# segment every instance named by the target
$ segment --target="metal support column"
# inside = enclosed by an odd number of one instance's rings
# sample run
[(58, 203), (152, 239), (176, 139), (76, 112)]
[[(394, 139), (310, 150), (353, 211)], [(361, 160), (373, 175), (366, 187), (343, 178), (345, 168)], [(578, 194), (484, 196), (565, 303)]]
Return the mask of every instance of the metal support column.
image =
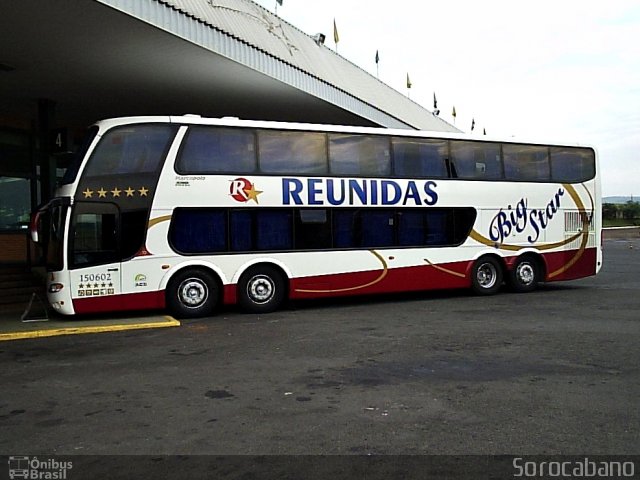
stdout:
[(51, 155), (50, 133), (54, 126), (55, 108), (55, 102), (48, 99), (38, 99), (38, 113), (37, 128), (38, 144), (38, 163), (40, 167), (40, 188), (41, 194), (40, 201), (44, 203), (51, 199), (55, 190), (56, 178), (56, 168), (55, 161)]

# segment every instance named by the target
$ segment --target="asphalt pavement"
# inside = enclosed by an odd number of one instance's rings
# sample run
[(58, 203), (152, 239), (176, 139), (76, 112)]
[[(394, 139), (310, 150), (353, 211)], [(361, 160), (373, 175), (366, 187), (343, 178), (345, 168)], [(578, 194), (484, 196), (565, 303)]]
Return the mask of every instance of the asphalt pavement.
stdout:
[(463, 290), (298, 303), (269, 315), (245, 315), (231, 308), (211, 318), (183, 322), (181, 327), (0, 342), (0, 453), (6, 455), (319, 455), (436, 455), (640, 455), (640, 241), (610, 240), (605, 245), (605, 265), (599, 276), (572, 282), (547, 284), (529, 295), (504, 292), (494, 297), (477, 297)]

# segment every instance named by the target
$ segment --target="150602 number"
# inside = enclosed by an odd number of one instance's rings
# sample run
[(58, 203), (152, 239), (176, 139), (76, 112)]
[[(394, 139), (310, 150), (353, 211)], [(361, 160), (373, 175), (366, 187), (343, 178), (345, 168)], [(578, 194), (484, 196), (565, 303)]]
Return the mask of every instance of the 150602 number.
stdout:
[(84, 283), (91, 282), (104, 282), (111, 281), (112, 279), (111, 273), (97, 273), (93, 274), (80, 274), (80, 282)]

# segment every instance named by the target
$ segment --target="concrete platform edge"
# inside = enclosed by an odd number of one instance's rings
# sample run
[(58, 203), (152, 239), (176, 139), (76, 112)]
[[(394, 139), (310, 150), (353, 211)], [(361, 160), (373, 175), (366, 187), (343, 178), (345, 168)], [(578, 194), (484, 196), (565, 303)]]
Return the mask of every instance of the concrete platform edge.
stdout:
[(75, 327), (51, 328), (46, 328), (29, 331), (20, 331), (4, 333), (0, 333), (0, 341), (6, 341), (68, 335), (99, 333), (144, 329), (175, 327), (182, 325), (179, 321), (169, 316), (165, 316), (165, 321), (143, 322), (127, 324), (120, 323), (111, 325), (81, 326)]

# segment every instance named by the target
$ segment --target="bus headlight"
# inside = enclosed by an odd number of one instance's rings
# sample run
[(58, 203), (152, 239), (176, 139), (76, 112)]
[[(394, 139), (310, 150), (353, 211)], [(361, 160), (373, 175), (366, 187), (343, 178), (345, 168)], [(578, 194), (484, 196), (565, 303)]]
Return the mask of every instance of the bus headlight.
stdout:
[(48, 288), (49, 293), (57, 293), (61, 291), (64, 287), (64, 285), (60, 283), (53, 283), (49, 285), (49, 290)]

